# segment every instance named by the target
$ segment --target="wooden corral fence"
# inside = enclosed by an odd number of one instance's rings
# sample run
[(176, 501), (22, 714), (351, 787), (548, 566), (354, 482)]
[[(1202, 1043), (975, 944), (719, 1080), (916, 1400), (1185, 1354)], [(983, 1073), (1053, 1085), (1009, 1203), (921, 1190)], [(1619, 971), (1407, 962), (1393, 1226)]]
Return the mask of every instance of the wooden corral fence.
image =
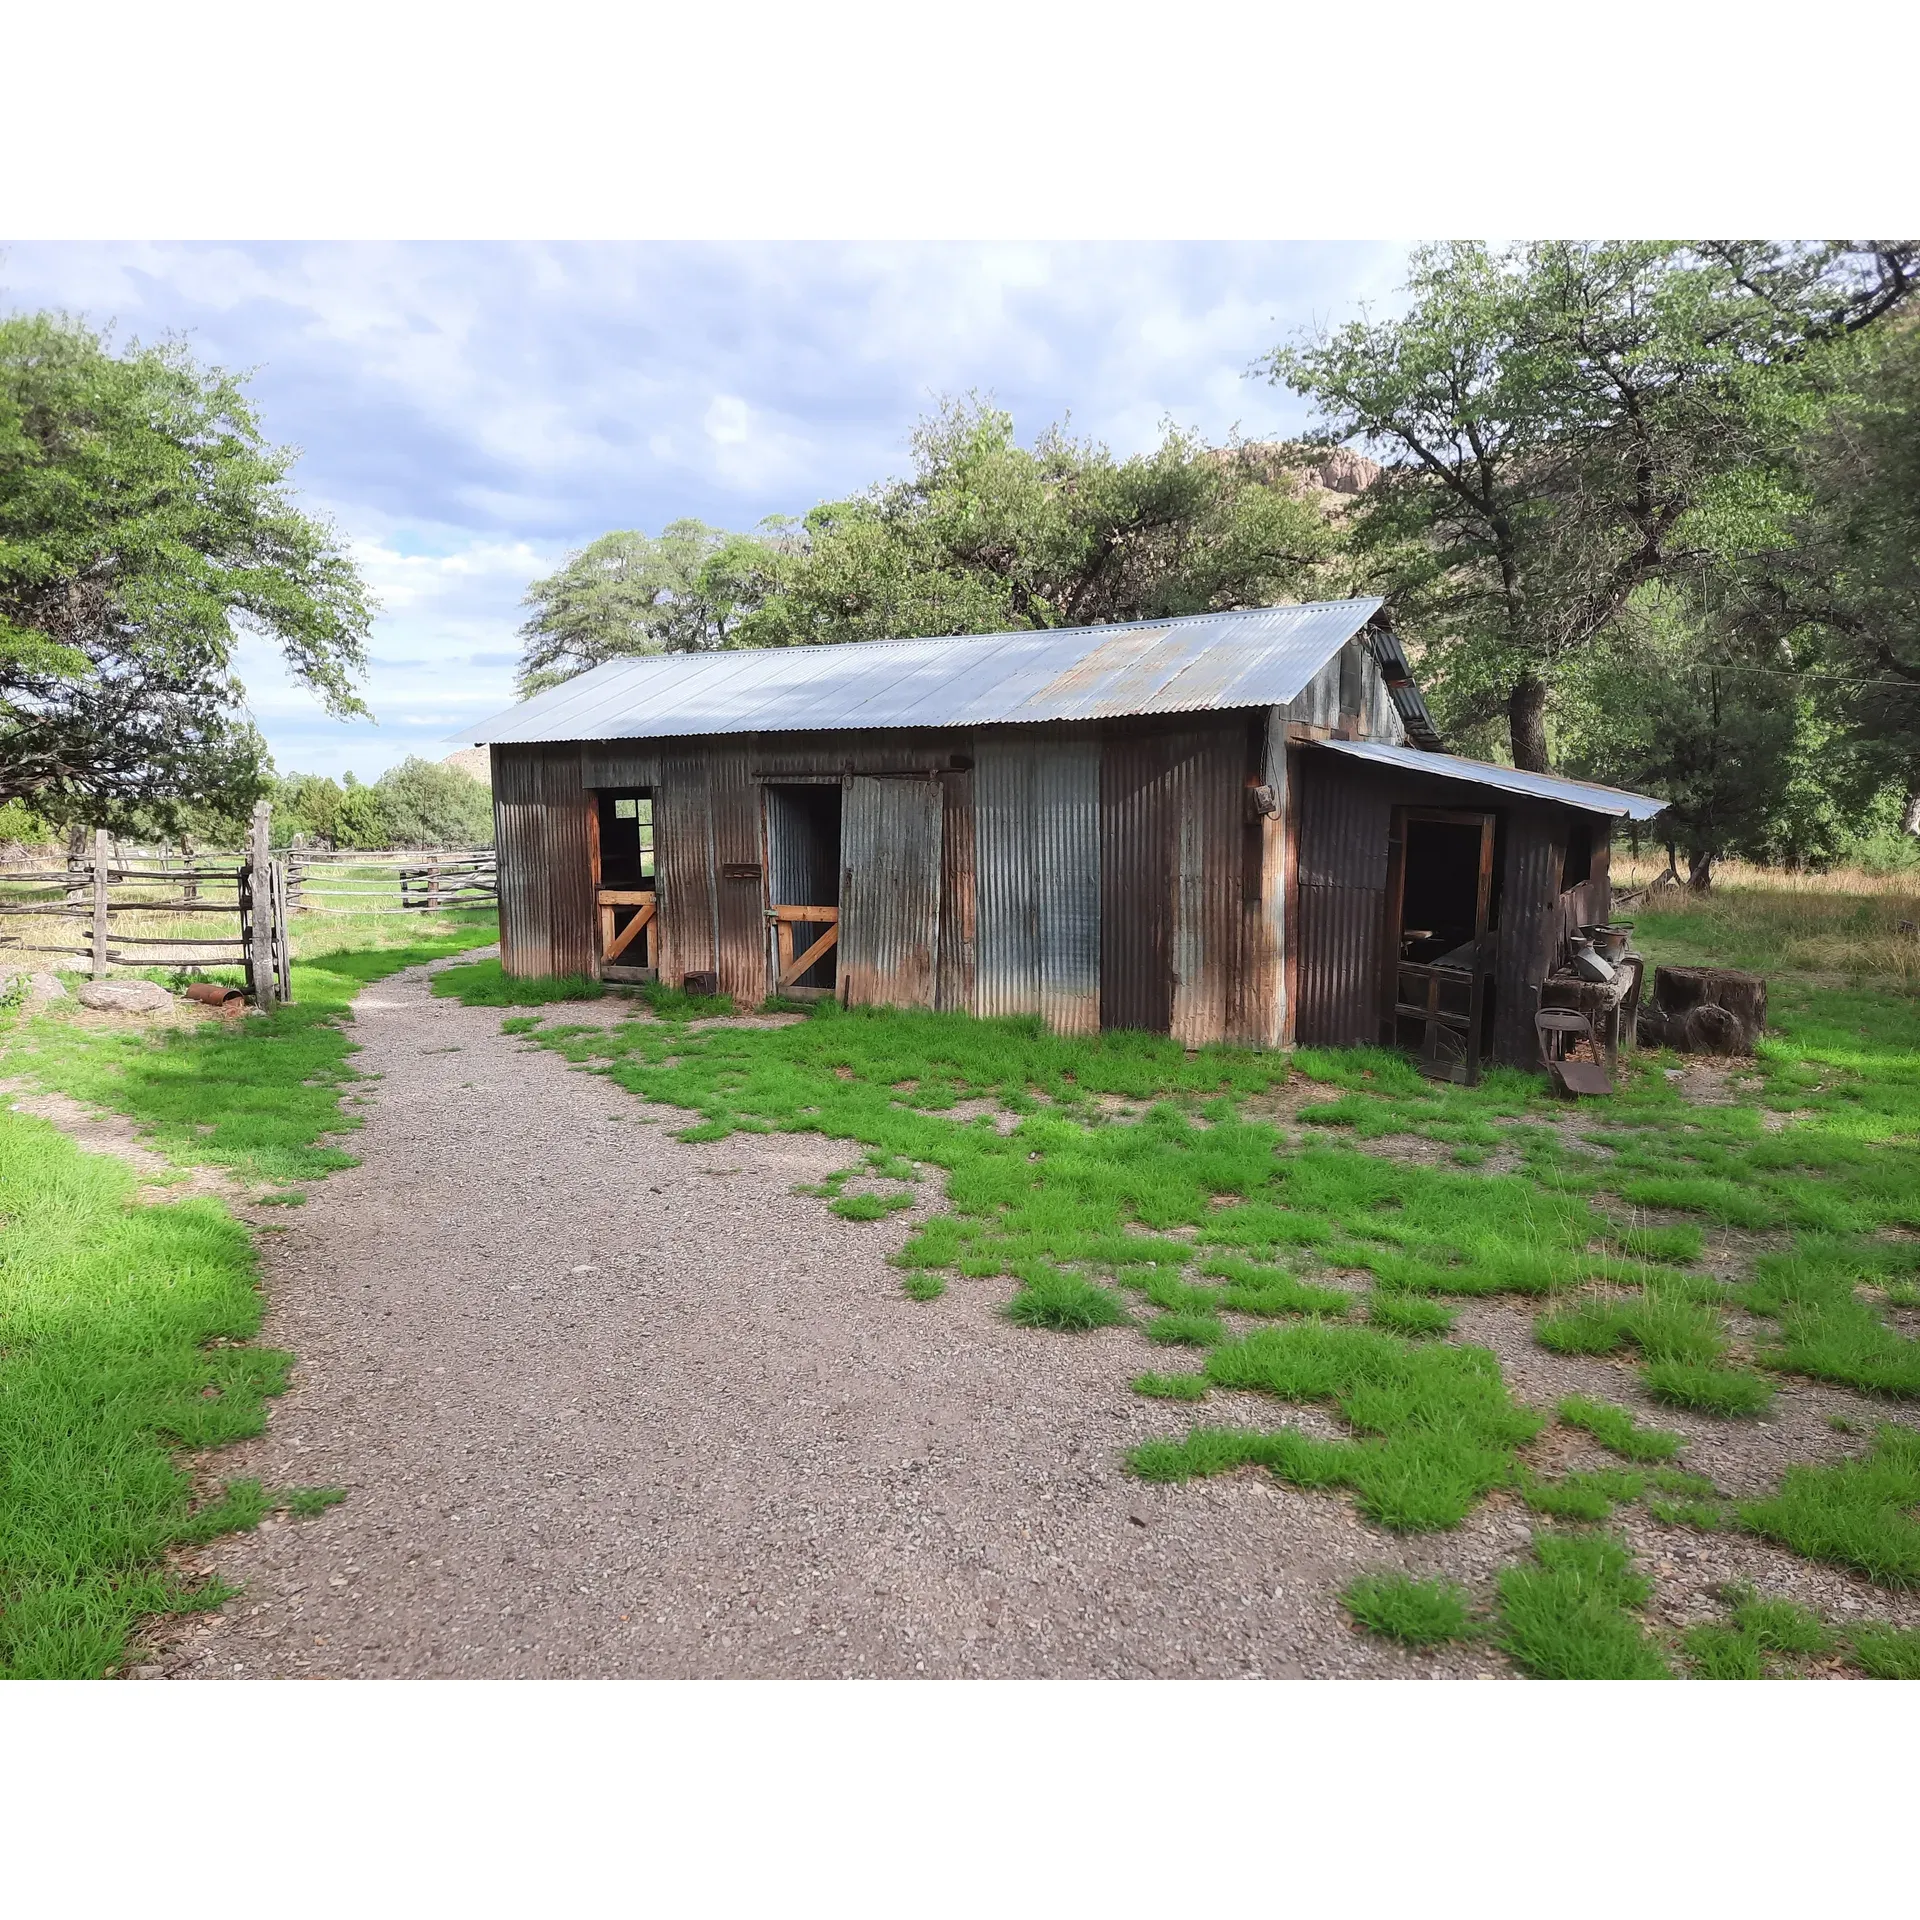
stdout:
[(492, 848), (376, 852), (295, 848), (285, 856), (290, 912), (351, 915), (497, 908), (497, 862)]
[(188, 969), (237, 965), (245, 969), (255, 1004), (265, 1007), (291, 999), (285, 867), (269, 853), (269, 815), (264, 804), (256, 810), (246, 849), (177, 855), (118, 846), (104, 828), (94, 831), (83, 852), (69, 854), (62, 869), (0, 868), (0, 964), (36, 958), (87, 970), (95, 980), (106, 979), (110, 967)]

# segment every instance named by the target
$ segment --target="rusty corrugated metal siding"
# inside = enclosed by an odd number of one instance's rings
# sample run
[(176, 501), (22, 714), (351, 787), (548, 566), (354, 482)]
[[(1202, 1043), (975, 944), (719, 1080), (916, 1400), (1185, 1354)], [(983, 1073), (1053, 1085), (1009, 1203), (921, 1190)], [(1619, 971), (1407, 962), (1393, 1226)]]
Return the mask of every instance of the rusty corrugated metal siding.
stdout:
[(1173, 994), (1171, 919), (1173, 832), (1168, 803), (1170, 756), (1168, 736), (1154, 731), (1131, 731), (1108, 738), (1102, 762), (1100, 855), (1102, 968), (1100, 1013), (1102, 1026), (1164, 1032), (1171, 1029)]
[(941, 777), (943, 800), (942, 878), (939, 925), (939, 954), (936, 1006), (944, 1011), (972, 1011), (977, 990), (977, 840), (974, 777), (971, 767), (950, 767)]
[(714, 745), (708, 756), (713, 835), (711, 885), (715, 902), (716, 954), (720, 988), (744, 1007), (756, 1007), (771, 989), (771, 976), (765, 916), (763, 811), (760, 786), (751, 779), (751, 740), (732, 740)]
[[(1169, 1033), (1191, 1047), (1266, 1033), (1269, 1007), (1279, 988), (1278, 959), (1265, 940), (1248, 942), (1247, 917), (1261, 915), (1263, 834), (1246, 816), (1246, 777), (1259, 769), (1266, 719), (1236, 715), (1174, 732), (1134, 726), (1108, 735), (1102, 765), (1100, 842), (1101, 1024)], [(1257, 952), (1267, 973), (1253, 990), (1244, 968)]]
[(490, 755), (500, 887), (500, 933), (503, 970), (517, 978), (593, 973), (597, 967), (597, 939), (591, 877), (591, 800), (580, 781), (580, 756), (578, 747), (494, 746)]
[(974, 772), (976, 885), (978, 904), (974, 1008), (983, 1015), (1038, 1013), (1058, 1032), (1093, 1032), (1099, 1026), (1100, 960), (1100, 740), (1094, 735), (1027, 734), (983, 733), (978, 739)]
[(1340, 1046), (1374, 1042), (1379, 1036), (1388, 849), (1394, 795), (1385, 781), (1353, 778), (1331, 756), (1309, 749), (1291, 755), (1291, 771), (1299, 792), (1297, 980), (1293, 1028), (1299, 1045)]
[(696, 746), (663, 753), (660, 783), (654, 790), (653, 805), (660, 980), (677, 985), (690, 972), (719, 971), (718, 928), (712, 803), (706, 754)]
[(855, 776), (848, 781), (843, 816), (840, 955), (842, 992), (847, 1003), (932, 1008), (935, 995), (941, 887), (943, 787), (937, 778)]

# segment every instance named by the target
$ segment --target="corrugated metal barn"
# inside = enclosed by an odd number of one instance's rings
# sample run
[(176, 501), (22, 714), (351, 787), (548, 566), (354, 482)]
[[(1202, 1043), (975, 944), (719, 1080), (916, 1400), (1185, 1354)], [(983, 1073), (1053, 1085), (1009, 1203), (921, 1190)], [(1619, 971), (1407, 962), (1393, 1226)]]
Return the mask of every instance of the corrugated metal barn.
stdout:
[(504, 965), (511, 974), (706, 981), (750, 1005), (772, 992), (834, 995), (844, 1002), (1040, 1016), (1062, 1033), (1134, 1027), (1204, 1044), (1414, 1044), (1401, 968), (1443, 960), (1473, 983), (1446, 1023), (1472, 1025), (1475, 1054), (1531, 1061), (1534, 1005), (1570, 929), (1607, 918), (1610, 821), (1657, 812), (1659, 801), (1448, 756), (1375, 599), (1046, 632), (620, 659), (526, 702), (476, 730), (492, 752)]

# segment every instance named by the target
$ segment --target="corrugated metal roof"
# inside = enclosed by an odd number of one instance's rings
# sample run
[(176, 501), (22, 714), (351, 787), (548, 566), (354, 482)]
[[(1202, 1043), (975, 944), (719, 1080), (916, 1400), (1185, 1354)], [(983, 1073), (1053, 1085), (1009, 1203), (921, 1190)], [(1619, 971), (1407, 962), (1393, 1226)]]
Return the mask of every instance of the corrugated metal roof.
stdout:
[(1099, 626), (996, 635), (662, 655), (612, 661), (506, 711), (459, 737), (483, 743), (522, 743), (761, 732), (1064, 721), (1279, 705), (1293, 699), (1383, 603), (1364, 598)]
[(1440, 752), (1369, 742), (1330, 740), (1318, 744), (1329, 750), (1358, 759), (1552, 801), (1581, 810), (1640, 820), (1650, 819), (1665, 809), (1666, 801), (1601, 785), (1519, 770)]

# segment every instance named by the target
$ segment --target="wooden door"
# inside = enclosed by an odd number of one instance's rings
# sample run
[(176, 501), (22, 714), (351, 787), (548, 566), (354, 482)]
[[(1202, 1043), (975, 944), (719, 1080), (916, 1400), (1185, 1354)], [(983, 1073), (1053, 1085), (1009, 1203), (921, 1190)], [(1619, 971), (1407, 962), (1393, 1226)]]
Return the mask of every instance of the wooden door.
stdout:
[(840, 904), (840, 986), (843, 1003), (932, 1008), (935, 999), (941, 882), (943, 791), (937, 778), (853, 776), (847, 783), (842, 826), (843, 865)]

